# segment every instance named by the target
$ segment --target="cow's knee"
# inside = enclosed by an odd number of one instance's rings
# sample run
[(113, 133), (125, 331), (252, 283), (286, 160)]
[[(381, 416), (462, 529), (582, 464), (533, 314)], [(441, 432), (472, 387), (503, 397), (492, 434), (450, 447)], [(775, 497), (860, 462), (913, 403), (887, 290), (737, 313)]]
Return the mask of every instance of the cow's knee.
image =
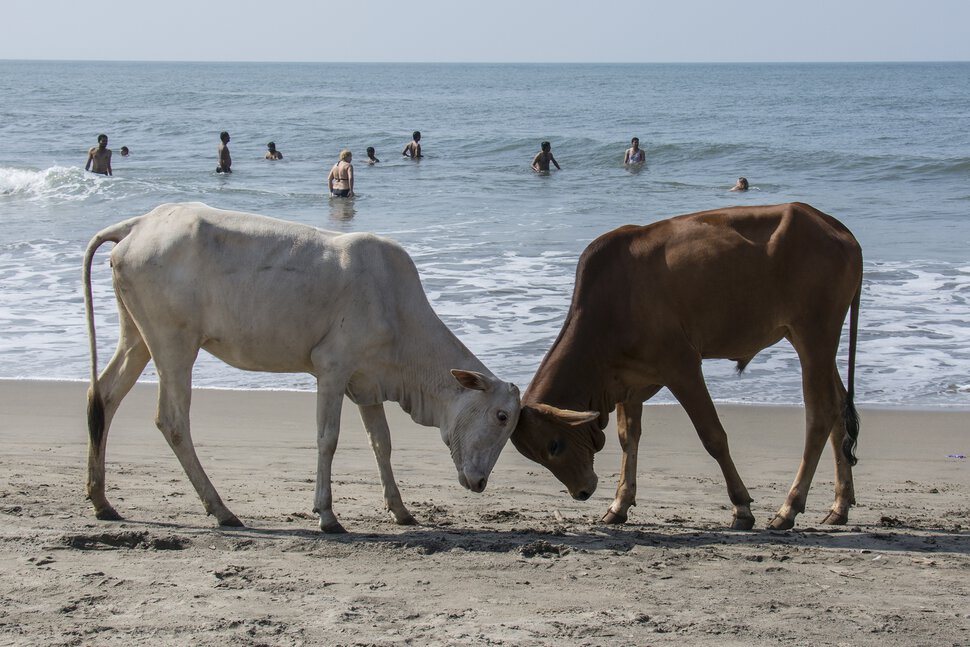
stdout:
[(722, 430), (717, 431), (712, 431), (701, 434), (700, 438), (705, 449), (713, 458), (719, 461), (724, 457), (729, 455), (729, 448), (726, 433)]

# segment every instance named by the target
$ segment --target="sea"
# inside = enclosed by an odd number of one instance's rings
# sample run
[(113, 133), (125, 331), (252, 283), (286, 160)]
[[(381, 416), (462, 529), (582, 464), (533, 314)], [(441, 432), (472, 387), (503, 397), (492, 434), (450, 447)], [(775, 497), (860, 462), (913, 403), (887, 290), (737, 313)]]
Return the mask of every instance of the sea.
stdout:
[[(436, 313), (496, 375), (526, 387), (558, 332), (569, 304), (578, 256), (595, 237), (624, 224), (646, 224), (680, 214), (727, 206), (806, 202), (843, 221), (861, 242), (865, 258), (856, 382), (858, 404), (909, 408), (970, 407), (970, 63), (792, 64), (343, 64), (0, 61), (0, 316), (0, 378), (86, 381), (90, 364), (80, 270), (85, 245), (99, 229), (168, 202), (201, 201), (215, 207), (260, 213), (340, 232), (369, 231), (395, 239), (412, 255)], [(728, 361), (705, 361), (709, 389), (717, 403), (801, 404), (800, 364), (784, 340), (756, 357), (741, 376)], [(313, 390), (311, 376), (242, 372), (201, 353), (193, 378), (196, 386), (231, 389)], [(93, 275), (101, 368), (117, 342), (117, 319), (107, 258), (109, 243), (96, 258)], [(325, 177), (344, 147), (354, 152), (357, 198), (329, 199)], [(84, 172), (85, 156), (103, 132), (114, 152), (112, 178)], [(549, 141), (562, 170), (539, 176), (529, 166), (542, 141)], [(221, 130), (231, 133), (232, 175), (216, 174), (216, 150)], [(624, 168), (622, 154), (636, 135), (648, 157), (642, 168)], [(400, 154), (415, 129), (422, 133), (423, 160), (411, 161)], [(262, 159), (269, 140), (285, 155), (279, 162)], [(740, 175), (750, 180), (748, 193), (728, 192)], [(380, 164), (366, 165), (367, 146), (375, 147)], [(838, 359), (845, 376), (847, 328)], [(156, 380), (151, 363), (142, 380)], [(673, 402), (665, 390), (654, 401)]]

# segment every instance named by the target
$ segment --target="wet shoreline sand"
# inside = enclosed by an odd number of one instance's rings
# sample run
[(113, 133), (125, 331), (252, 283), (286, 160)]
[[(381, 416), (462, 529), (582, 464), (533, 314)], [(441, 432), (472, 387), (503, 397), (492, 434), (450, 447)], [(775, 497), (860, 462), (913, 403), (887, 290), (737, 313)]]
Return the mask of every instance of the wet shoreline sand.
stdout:
[(507, 446), (483, 495), (462, 490), (437, 429), (419, 427), (395, 404), (386, 405), (394, 446), (392, 461), (405, 503), (421, 525), (397, 527), (383, 510), (376, 466), (354, 406), (347, 401), (334, 469), (335, 512), (350, 533), (336, 538), (319, 534), (311, 510), (316, 471), (313, 393), (195, 390), (193, 398), (193, 435), (201, 461), (226, 503), (248, 527), (229, 531), (215, 526), (153, 423), (155, 386), (139, 384), (126, 399), (110, 431), (107, 458), (108, 496), (125, 521), (99, 522), (84, 497), (86, 446), (84, 383), (0, 380), (0, 644), (397, 645), (761, 645), (958, 645), (970, 640), (970, 461), (950, 455), (970, 455), (967, 411), (864, 409), (856, 479), (857, 503), (845, 528), (819, 526), (832, 500), (832, 459), (826, 448), (804, 513), (791, 533), (762, 530), (787, 492), (802, 452), (803, 410), (797, 407), (719, 406), (739, 470), (755, 500), (756, 532), (726, 531), (731, 511), (722, 478), (678, 406), (647, 406), (640, 455), (638, 503), (625, 527), (599, 524), (616, 484), (620, 456), (612, 424), (606, 448), (597, 458), (600, 487), (589, 502), (572, 501), (550, 474)]

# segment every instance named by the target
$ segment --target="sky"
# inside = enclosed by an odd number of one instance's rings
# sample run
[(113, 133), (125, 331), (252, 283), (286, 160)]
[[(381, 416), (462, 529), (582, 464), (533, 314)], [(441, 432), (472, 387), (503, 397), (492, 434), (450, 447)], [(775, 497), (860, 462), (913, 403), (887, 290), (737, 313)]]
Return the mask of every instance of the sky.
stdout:
[(346, 0), (233, 0), (214, 3), (208, 0), (4, 0), (0, 7), (0, 59), (219, 61), (419, 62), (771, 62), (970, 61), (970, 0), (814, 0), (808, 3), (777, 0), (716, 1), (712, 0), (474, 0)]

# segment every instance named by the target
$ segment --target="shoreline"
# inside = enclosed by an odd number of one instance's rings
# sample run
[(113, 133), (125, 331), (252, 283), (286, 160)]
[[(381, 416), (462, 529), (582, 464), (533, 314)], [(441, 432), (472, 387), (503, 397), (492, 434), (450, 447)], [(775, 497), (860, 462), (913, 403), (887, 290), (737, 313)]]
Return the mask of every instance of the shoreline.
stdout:
[(547, 471), (506, 446), (482, 495), (463, 490), (437, 429), (417, 426), (396, 404), (386, 407), (394, 450), (391, 459), (404, 502), (420, 525), (395, 526), (383, 509), (376, 464), (355, 407), (346, 402), (334, 465), (334, 511), (350, 533), (338, 536), (319, 534), (312, 508), (316, 463), (315, 394), (304, 392), (244, 392), (198, 389), (193, 392), (192, 435), (202, 464), (226, 503), (247, 527), (227, 530), (208, 518), (185, 474), (154, 424), (155, 385), (136, 384), (110, 426), (107, 453), (107, 494), (124, 521), (97, 521), (84, 494), (87, 447), (85, 382), (0, 382), (0, 644), (180, 644), (477, 645), (701, 645), (848, 644), (877, 647), (966, 643), (970, 635), (970, 509), (970, 461), (947, 456), (970, 453), (966, 414), (865, 410), (855, 479), (856, 499), (846, 526), (821, 526), (833, 496), (831, 449), (824, 451), (806, 507), (792, 532), (763, 530), (791, 484), (802, 450), (805, 417), (800, 407), (719, 406), (737, 466), (754, 499), (755, 531), (728, 531), (730, 508), (720, 470), (704, 450), (679, 405), (648, 407), (640, 447), (637, 504), (625, 526), (599, 523), (614, 494), (620, 457), (613, 423), (595, 465), (601, 484), (589, 501), (574, 501)]
[[(970, 401), (966, 404), (923, 404), (919, 405), (907, 404), (859, 403), (855, 403), (861, 414), (865, 411), (882, 412), (945, 413), (970, 413)], [(313, 395), (314, 391), (307, 389), (218, 387), (219, 386), (193, 386), (193, 391), (203, 391), (241, 393), (299, 393)], [(7, 383), (20, 383), (33, 384), (41, 387), (46, 384), (89, 384), (89, 379), (67, 378), (42, 378), (26, 377), (22, 378), (0, 377), (0, 385)], [(792, 408), (803, 409), (804, 405), (799, 403), (743, 402), (726, 401), (714, 399), (715, 407), (782, 409)], [(680, 403), (672, 402), (646, 401), (644, 407), (680, 407)], [(157, 389), (157, 381), (139, 380), (136, 384)], [(396, 406), (394, 402), (387, 402), (386, 406)], [(522, 387), (523, 393), (526, 387)]]

